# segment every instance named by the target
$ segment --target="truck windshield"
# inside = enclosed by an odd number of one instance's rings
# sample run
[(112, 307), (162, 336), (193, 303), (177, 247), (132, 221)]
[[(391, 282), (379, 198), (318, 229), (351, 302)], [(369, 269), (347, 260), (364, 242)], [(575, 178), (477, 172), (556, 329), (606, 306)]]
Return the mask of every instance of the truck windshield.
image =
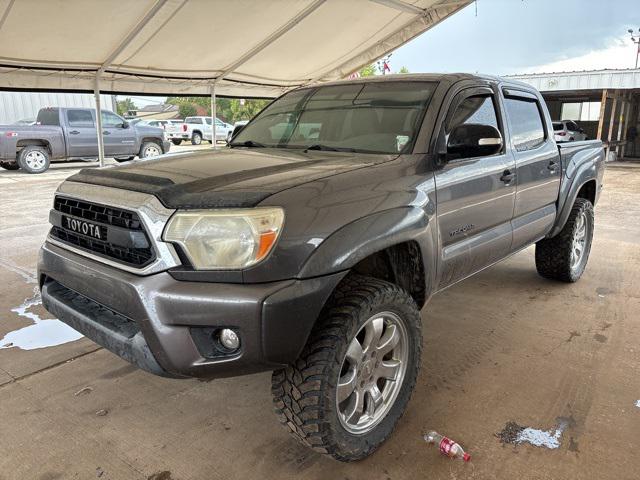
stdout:
[(268, 106), (233, 139), (231, 147), (265, 147), (389, 154), (408, 152), (413, 145), (422, 117), (437, 84), (433, 82), (390, 81), (339, 85), (300, 89), (283, 96)]

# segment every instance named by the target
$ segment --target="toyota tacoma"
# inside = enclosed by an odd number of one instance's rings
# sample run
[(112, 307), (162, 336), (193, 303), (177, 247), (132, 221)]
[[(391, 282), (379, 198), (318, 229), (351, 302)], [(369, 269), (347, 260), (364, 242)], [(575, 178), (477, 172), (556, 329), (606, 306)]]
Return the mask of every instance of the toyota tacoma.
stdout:
[(594, 231), (594, 207), (601, 191), (604, 168), (603, 144), (595, 140), (556, 145), (552, 123), (541, 94), (526, 84), (494, 77), (463, 74), (389, 76), (308, 86), (288, 92), (270, 104), (233, 137), (228, 148), (184, 154), (101, 169), (85, 169), (67, 179), (57, 190), (50, 216), (52, 228), (39, 256), (39, 281), (45, 307), (58, 318), (117, 355), (154, 374), (180, 378), (214, 378), (272, 370), (272, 394), (277, 418), (304, 444), (344, 462), (361, 459), (372, 453), (391, 433), (410, 400), (421, 362), (422, 331), (420, 311), (434, 294), (535, 243), (536, 271), (550, 281), (575, 282), (585, 271)]

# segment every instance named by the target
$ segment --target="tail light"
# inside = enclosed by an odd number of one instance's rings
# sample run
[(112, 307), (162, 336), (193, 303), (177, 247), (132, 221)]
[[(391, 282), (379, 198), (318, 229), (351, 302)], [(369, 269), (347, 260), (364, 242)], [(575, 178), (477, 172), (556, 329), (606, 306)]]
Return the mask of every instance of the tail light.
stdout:
[(184, 124), (182, 126), (182, 131), (185, 132), (187, 131), (187, 126), (188, 125)]
[(18, 135), (18, 133), (16, 132), (12, 132), (10, 131), (5, 133), (6, 137), (17, 137)]

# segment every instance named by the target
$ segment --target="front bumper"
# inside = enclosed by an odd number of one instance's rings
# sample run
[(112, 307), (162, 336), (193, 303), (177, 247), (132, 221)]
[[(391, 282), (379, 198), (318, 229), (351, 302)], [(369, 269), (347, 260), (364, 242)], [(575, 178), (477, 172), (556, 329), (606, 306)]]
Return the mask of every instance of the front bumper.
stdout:
[[(152, 373), (165, 376), (210, 378), (239, 375), (278, 368), (297, 358), (325, 301), (346, 272), (304, 280), (290, 280), (258, 284), (227, 284), (179, 281), (166, 272), (140, 276), (89, 259), (47, 242), (40, 251), (38, 273), (44, 307), (57, 317), (97, 343), (128, 361)], [(206, 345), (214, 331), (222, 327), (235, 329), (242, 339), (238, 352), (223, 355)]]

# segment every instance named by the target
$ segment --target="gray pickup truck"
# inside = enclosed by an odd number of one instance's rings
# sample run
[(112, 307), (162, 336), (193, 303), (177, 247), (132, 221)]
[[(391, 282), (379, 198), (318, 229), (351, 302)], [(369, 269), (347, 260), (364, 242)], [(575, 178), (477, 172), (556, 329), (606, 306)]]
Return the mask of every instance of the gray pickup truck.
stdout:
[(228, 149), (178, 155), (152, 162), (81, 171), (59, 186), (50, 215), (53, 227), (40, 253), (38, 272), (44, 306), (54, 315), (117, 355), (150, 372), (163, 376), (213, 378), (271, 370), (274, 407), (279, 419), (306, 445), (342, 461), (360, 460), (374, 451), (390, 434), (408, 404), (421, 364), (422, 333), (420, 312), (434, 294), (535, 243), (536, 271), (550, 281), (575, 282), (585, 272), (594, 230), (594, 208), (603, 185), (604, 157), (601, 141), (585, 141), (557, 146), (543, 97), (528, 85), (498, 78), (463, 74), (439, 75), (422, 74), (370, 78), (299, 88), (275, 100), (233, 137)]
[[(58, 160), (94, 160), (98, 155), (98, 145), (95, 110), (84, 108), (44, 108), (39, 111), (35, 125), (25, 126), (0, 126), (0, 167), (9, 170), (22, 169), (29, 173), (42, 173), (48, 169), (51, 161)], [(112, 112), (102, 110), (102, 121), (105, 156), (114, 158), (119, 161), (132, 160), (136, 155), (142, 158), (156, 156), (169, 151), (170, 143), (164, 140), (164, 133), (162, 129), (143, 125), (129, 125), (126, 120)]]

